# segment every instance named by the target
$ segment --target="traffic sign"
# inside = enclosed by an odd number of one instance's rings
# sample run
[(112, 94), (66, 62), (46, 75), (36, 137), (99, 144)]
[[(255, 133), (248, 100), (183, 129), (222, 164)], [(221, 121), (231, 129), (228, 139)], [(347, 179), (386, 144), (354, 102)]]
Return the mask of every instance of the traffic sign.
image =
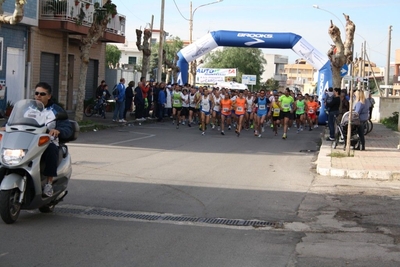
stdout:
[(341, 77), (345, 77), (343, 76), (347, 75), (348, 71), (348, 65), (346, 64), (344, 64), (341, 69), (340, 72)]

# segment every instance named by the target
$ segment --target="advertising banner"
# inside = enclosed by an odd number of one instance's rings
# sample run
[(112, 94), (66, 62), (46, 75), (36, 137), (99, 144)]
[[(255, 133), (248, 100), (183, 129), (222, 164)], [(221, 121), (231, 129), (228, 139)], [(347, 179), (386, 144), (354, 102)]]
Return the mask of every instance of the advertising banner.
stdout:
[(213, 76), (232, 77), (236, 77), (237, 71), (235, 68), (197, 68), (196, 75), (197, 76)]
[(213, 84), (220, 82), (224, 82), (225, 81), (224, 76), (196, 76), (196, 83)]

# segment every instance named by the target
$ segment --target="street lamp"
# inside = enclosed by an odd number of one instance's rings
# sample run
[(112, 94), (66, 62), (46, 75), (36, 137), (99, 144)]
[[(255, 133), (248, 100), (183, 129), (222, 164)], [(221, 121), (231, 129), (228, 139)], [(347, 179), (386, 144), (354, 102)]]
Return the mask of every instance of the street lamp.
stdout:
[[(218, 0), (216, 1), (201, 5), (197, 7), (192, 11), (192, 2), (190, 2), (190, 9), (189, 28), (189, 40), (190, 44), (192, 43), (193, 27), (193, 18), (196, 11), (198, 9), (202, 7), (218, 3), (224, 1), (222, 0)], [(190, 62), (189, 79), (190, 80), (189, 82), (194, 85), (195, 83), (195, 74), (192, 74), (193, 62), (194, 61)]]
[(192, 11), (192, 2), (190, 2), (190, 11), (189, 28), (189, 38), (190, 44), (192, 43), (193, 25), (193, 18), (196, 11), (198, 9), (202, 7), (207, 6), (209, 5), (218, 3), (224, 1), (222, 0), (218, 0), (213, 2), (201, 5), (196, 8)]
[(333, 13), (325, 9), (320, 8), (318, 5), (313, 5), (313, 8), (319, 9), (324, 11), (332, 15), (337, 19), (338, 19), (342, 26), (345, 31), (346, 28), (342, 22), (341, 19), (340, 19)]

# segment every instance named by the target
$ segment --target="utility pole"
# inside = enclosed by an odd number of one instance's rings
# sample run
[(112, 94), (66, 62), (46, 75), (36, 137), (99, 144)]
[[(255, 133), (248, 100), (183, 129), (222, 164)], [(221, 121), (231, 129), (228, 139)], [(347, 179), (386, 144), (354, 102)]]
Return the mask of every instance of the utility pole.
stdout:
[(162, 72), (163, 54), (164, 34), (164, 16), (165, 4), (165, 0), (161, 0), (161, 10), (160, 27), (159, 44), (158, 57), (157, 76), (157, 82), (161, 82), (162, 76)]
[[(387, 62), (385, 74), (385, 85), (388, 86), (389, 84), (390, 65), (390, 59), (391, 41), (391, 36), (392, 26), (389, 26), (389, 30), (388, 47), (387, 58)], [(388, 97), (388, 88), (385, 88), (385, 97)]]

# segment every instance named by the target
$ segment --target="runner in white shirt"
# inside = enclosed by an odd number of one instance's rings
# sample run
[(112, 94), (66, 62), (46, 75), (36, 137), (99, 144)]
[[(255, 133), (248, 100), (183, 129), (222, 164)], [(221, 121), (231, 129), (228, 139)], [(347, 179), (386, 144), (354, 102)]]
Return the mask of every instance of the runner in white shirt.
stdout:
[(216, 123), (218, 127), (218, 131), (220, 131), (221, 115), (220, 109), (221, 109), (220, 101), (221, 101), (220, 91), (218, 90), (214, 92), (213, 99), (214, 104), (212, 114), (212, 130), (213, 128), (214, 130)]

